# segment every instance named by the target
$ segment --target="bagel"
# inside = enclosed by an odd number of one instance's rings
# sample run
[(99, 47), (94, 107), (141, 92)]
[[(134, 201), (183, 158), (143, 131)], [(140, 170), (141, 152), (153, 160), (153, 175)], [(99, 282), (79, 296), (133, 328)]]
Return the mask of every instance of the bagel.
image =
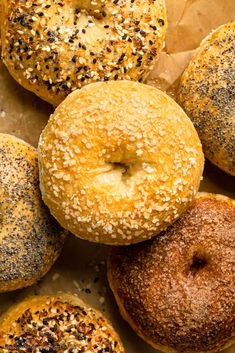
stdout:
[(96, 242), (117, 245), (123, 245), (143, 241), (157, 234), (178, 218), (191, 202), (197, 192), (201, 178), (204, 160), (200, 141), (192, 123), (177, 104), (163, 92), (147, 85), (126, 81), (112, 81), (104, 83), (96, 83), (88, 85), (70, 94), (56, 110), (41, 135), (38, 147), (41, 191), (44, 200), (51, 212), (61, 225), (79, 237)]
[(133, 246), (116, 248), (111, 251), (108, 262), (108, 274), (109, 282), (123, 317), (144, 340), (155, 348), (167, 353), (209, 353), (217, 352), (233, 344), (235, 335), (235, 279), (234, 275), (235, 259), (235, 201), (224, 196), (205, 193), (201, 193), (180, 219), (164, 233), (150, 241)]
[(46, 207), (42, 202), (39, 187), (39, 182), (36, 149), (16, 137), (0, 133), (0, 292), (11, 291), (31, 285), (43, 276), (51, 267), (61, 252), (65, 236), (65, 232), (53, 218)]
[(90, 0), (55, 0), (40, 1), (2, 0), (3, 9), (2, 14), (2, 54), (3, 60), (11, 75), (24, 87), (50, 103), (57, 106), (71, 91), (93, 82), (111, 80), (142, 80), (152, 68), (163, 46), (166, 30), (166, 12), (164, 0)]
[(53, 352), (76, 353), (82, 352), (87, 353), (100, 353), (104, 352), (117, 353), (124, 353), (123, 347), (118, 336), (111, 325), (103, 315), (83, 302), (77, 297), (73, 295), (64, 293), (59, 295), (38, 296), (30, 297), (12, 307), (8, 311), (3, 317), (0, 324), (0, 348), (2, 353), (17, 352), (39, 352), (46, 353)]
[(192, 60), (183, 75), (180, 83), (178, 95), (178, 101), (193, 122), (197, 130), (202, 143), (205, 156), (214, 164), (227, 173), (235, 176), (235, 62), (234, 58), (235, 54), (235, 21), (220, 27), (203, 40), (196, 55)]

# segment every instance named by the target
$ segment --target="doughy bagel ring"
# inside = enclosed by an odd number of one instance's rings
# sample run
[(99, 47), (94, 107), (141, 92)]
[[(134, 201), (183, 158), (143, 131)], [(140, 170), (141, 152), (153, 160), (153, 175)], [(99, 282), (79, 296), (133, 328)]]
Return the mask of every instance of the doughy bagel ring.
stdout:
[(38, 167), (37, 163), (36, 150), (25, 142), (13, 136), (4, 134), (0, 134), (0, 292), (4, 292), (19, 289), (33, 284), (45, 274), (51, 267), (61, 252), (64, 241), (65, 232), (53, 218), (42, 201), (39, 186)]
[(181, 105), (193, 122), (197, 130), (202, 143), (205, 156), (214, 164), (231, 175), (235, 176), (235, 21), (220, 27), (203, 40), (196, 55), (185, 71), (182, 77), (179, 89), (179, 95), (178, 100)]
[(2, 0), (2, 54), (3, 60), (12, 76), (22, 85), (26, 88), (52, 104), (57, 105), (73, 90), (89, 83), (99, 81), (128, 79), (127, 80), (141, 80), (151, 69), (163, 46), (166, 29), (166, 13), (164, 0), (55, 0), (38, 1)]
[(109, 81), (111, 82), (90, 84), (70, 94), (55, 111), (41, 135), (39, 143), (39, 157), (40, 181), (43, 198), (52, 213), (61, 224), (79, 237), (98, 242), (118, 245), (138, 242), (152, 237), (165, 228), (180, 216), (192, 201), (198, 189), (203, 169), (204, 159), (200, 141), (191, 121), (182, 110), (169, 96), (153, 87), (128, 81)]
[(118, 336), (106, 318), (98, 311), (90, 307), (74, 295), (64, 293), (59, 295), (39, 296), (30, 297), (10, 308), (3, 317), (0, 324), (0, 348), (2, 353), (17, 352), (37, 352), (48, 353), (52, 352), (75, 353), (83, 352), (98, 353), (106, 352), (115, 353), (125, 353)]
[(109, 282), (123, 316), (141, 337), (155, 348), (167, 353), (210, 353), (217, 352), (233, 344), (235, 331), (235, 278), (234, 274), (235, 262), (235, 201), (224, 196), (202, 193), (197, 196), (194, 202), (178, 221), (164, 233), (150, 241), (133, 246), (112, 249), (108, 263), (108, 272)]

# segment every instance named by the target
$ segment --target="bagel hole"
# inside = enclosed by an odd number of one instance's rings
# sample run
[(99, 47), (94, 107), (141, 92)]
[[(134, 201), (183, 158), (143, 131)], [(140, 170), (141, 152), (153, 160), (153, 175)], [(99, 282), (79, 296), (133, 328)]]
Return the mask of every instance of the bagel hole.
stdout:
[(105, 163), (101, 168), (97, 168), (93, 171), (95, 174), (95, 180), (99, 183), (112, 185), (116, 187), (120, 187), (120, 181), (123, 186), (127, 184), (127, 180), (133, 175), (132, 167), (134, 167), (132, 165), (128, 165), (124, 163), (117, 161), (111, 161), (109, 160), (105, 162)]
[(208, 261), (205, 257), (198, 254), (195, 254), (193, 257), (191, 264), (189, 269), (192, 274), (194, 274), (206, 267), (208, 263)]
[(77, 23), (78, 18), (79, 18), (82, 13), (88, 16), (91, 16), (95, 18), (96, 19), (100, 19), (103, 17), (102, 13), (104, 12), (104, 8), (105, 6), (104, 1), (100, 0), (93, 1), (93, 2), (89, 0), (78, 0), (76, 1), (75, 10), (75, 16), (74, 23)]
[(130, 167), (123, 163), (117, 162), (114, 162), (110, 163), (112, 166), (113, 170), (119, 170), (122, 174), (122, 178), (125, 178), (130, 175), (129, 174)]

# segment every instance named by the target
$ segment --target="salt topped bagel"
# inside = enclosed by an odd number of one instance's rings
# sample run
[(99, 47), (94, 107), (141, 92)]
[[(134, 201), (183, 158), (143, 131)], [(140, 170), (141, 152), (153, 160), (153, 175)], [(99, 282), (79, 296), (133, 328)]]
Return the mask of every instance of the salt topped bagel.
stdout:
[(40, 182), (43, 199), (59, 223), (78, 236), (92, 241), (115, 245), (135, 243), (152, 237), (164, 229), (181, 215), (192, 201), (198, 189), (203, 169), (204, 160), (201, 145), (197, 134), (190, 120), (183, 111), (169, 96), (157, 89), (143, 84), (126, 81), (112, 81), (88, 85), (70, 94), (55, 111), (41, 135), (39, 143), (39, 156)]
[(3, 60), (12, 76), (23, 86), (52, 104), (57, 105), (73, 90), (89, 83), (99, 81), (127, 79), (132, 80), (141, 80), (151, 69), (163, 46), (166, 29), (166, 13), (164, 0), (58, 0), (36, 1), (2, 0), (2, 54)]
[(197, 53), (190, 63), (183, 75), (180, 83), (178, 101), (193, 122), (197, 130), (202, 143), (205, 156), (214, 164), (227, 173), (235, 176), (235, 58), (235, 21), (220, 27), (203, 40)]
[(65, 232), (50, 214), (46, 206), (43, 204), (39, 188), (39, 181), (36, 149), (25, 142), (13, 136), (0, 133), (0, 292), (4, 292), (19, 289), (33, 284), (43, 276), (51, 267), (61, 252), (65, 236)]
[(235, 260), (235, 201), (225, 196), (205, 193), (199, 193), (193, 203), (180, 219), (159, 236), (147, 242), (128, 247), (114, 248), (111, 252), (108, 263), (108, 272), (109, 282), (123, 316), (137, 333), (148, 343), (155, 348), (167, 353), (216, 353), (235, 343), (235, 278), (234, 274)]
[(0, 348), (2, 353), (17, 352), (35, 352), (48, 353), (52, 352), (75, 353), (81, 352), (88, 353), (100, 353), (104, 352), (111, 353), (124, 353), (123, 347), (118, 336), (106, 318), (102, 314), (85, 303), (77, 297), (70, 294), (63, 293), (58, 295), (38, 296), (30, 297), (17, 304), (8, 310), (4, 315), (0, 323)]

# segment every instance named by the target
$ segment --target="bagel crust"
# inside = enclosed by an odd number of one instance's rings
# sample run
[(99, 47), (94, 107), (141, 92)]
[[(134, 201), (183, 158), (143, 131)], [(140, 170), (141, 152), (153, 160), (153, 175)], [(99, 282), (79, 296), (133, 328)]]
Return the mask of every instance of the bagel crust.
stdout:
[(159, 236), (147, 242), (128, 247), (115, 248), (111, 251), (108, 262), (108, 276), (110, 285), (124, 319), (129, 323), (139, 336), (155, 348), (167, 353), (215, 353), (232, 345), (235, 341), (235, 279), (234, 275), (235, 261), (235, 201), (224, 196), (204, 193), (200, 193), (182, 217), (163, 233)]
[(11, 291), (31, 285), (43, 276), (51, 267), (61, 252), (66, 232), (58, 224), (50, 214), (48, 210), (42, 201), (40, 192), (36, 149), (16, 137), (4, 134), (0, 134), (0, 292)]
[(17, 352), (46, 352), (71, 353), (75, 352), (94, 353), (99, 353), (103, 352), (112, 353), (124, 353), (123, 347), (118, 336), (106, 318), (98, 311), (90, 307), (74, 295), (63, 293), (59, 295), (39, 296), (30, 297), (12, 307), (8, 311), (3, 317), (0, 324), (0, 348), (2, 353)]
[(152, 68), (163, 46), (166, 30), (166, 12), (164, 0), (58, 0), (35, 1), (31, 0), (2, 0), (2, 54), (3, 60), (9, 71), (18, 83), (54, 105), (58, 105), (72, 91), (92, 82), (112, 80), (125, 80), (141, 81)]
[(203, 40), (196, 55), (192, 60), (183, 75), (180, 83), (178, 99), (179, 103), (193, 122), (197, 130), (202, 143), (205, 156), (214, 164), (227, 173), (235, 176), (235, 58), (235, 21), (220, 27)]
[(180, 107), (167, 95), (154, 87), (128, 81), (112, 81), (104, 83), (94, 83), (74, 92), (57, 108), (41, 135), (39, 143), (39, 156), (40, 182), (43, 198), (52, 213), (63, 226), (79, 237), (97, 242), (117, 245), (134, 243), (148, 239), (157, 234), (178, 218), (191, 202), (198, 189), (203, 169), (204, 160), (200, 141), (191, 122)]

